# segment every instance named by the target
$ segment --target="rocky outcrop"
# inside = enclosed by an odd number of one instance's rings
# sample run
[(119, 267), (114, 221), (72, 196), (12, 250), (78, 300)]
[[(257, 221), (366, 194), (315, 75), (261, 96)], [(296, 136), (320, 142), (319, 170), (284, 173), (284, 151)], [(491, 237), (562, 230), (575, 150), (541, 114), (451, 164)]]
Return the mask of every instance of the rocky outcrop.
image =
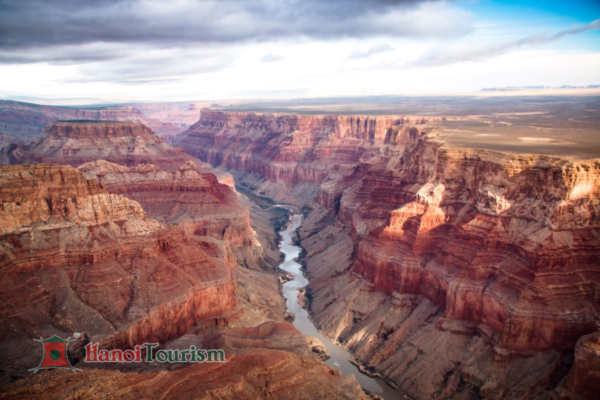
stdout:
[[(310, 207), (312, 211), (300, 230), (310, 284), (307, 295), (316, 327), (351, 350), (356, 360), (414, 398), (451, 397), (475, 397), (514, 398), (548, 394), (571, 367), (568, 355), (580, 338), (598, 329), (600, 272), (597, 261), (600, 255), (600, 162), (570, 162), (552, 157), (504, 154), (485, 150), (450, 149), (430, 140), (417, 122), (399, 118), (288, 116), (203, 111), (199, 122), (178, 138), (177, 143), (206, 162), (245, 172), (239, 181), (255, 194)], [(309, 196), (281, 195), (277, 190), (293, 191), (313, 184)], [(536, 374), (524, 375), (522, 371), (535, 369)]]
[(180, 228), (165, 225), (148, 218), (138, 203), (120, 195), (110, 194), (95, 180), (88, 180), (76, 169), (66, 166), (39, 164), (0, 167), (0, 268), (2, 282), (0, 320), (4, 328), (1, 334), (3, 380), (22, 376), (24, 369), (35, 363), (38, 353), (30, 349), (36, 344), (30, 338), (55, 334), (66, 337), (72, 332), (85, 332), (95, 340), (111, 347), (128, 347), (148, 341), (164, 342), (185, 334), (191, 327), (206, 324), (227, 325), (238, 312), (231, 269), (236, 263), (220, 242), (188, 235)]
[[(240, 263), (257, 264), (262, 256), (262, 251), (250, 227), (248, 210), (240, 204), (234, 189), (233, 179), (230, 174), (216, 170), (178, 148), (171, 147), (144, 125), (124, 122), (71, 121), (58, 122), (48, 126), (43, 136), (31, 146), (11, 146), (3, 158), (11, 163), (38, 162), (52, 162), (80, 167), (91, 178), (96, 179), (108, 188), (109, 193), (123, 194), (139, 202), (148, 215), (163, 222), (178, 224), (188, 233), (224, 240), (232, 246)], [(230, 186), (225, 188), (220, 182)]]
[(85, 163), (97, 160), (103, 160), (130, 167), (142, 164), (154, 164), (166, 171), (177, 171), (181, 165), (189, 161), (193, 161), (201, 172), (215, 174), (220, 182), (234, 187), (234, 182), (230, 174), (216, 170), (194, 157), (187, 154), (182, 149), (173, 147), (167, 144), (151, 130), (140, 123), (108, 121), (96, 121), (82, 120), (57, 122), (47, 126), (43, 135), (29, 145), (10, 145), (0, 150), (0, 160), (3, 165), (47, 162), (69, 165), (77, 167)]
[[(574, 163), (540, 156), (512, 156), (481, 150), (449, 150), (425, 141), (391, 162), (396, 167), (390, 170), (364, 164), (359, 178), (341, 197), (337, 228), (328, 228), (333, 242), (345, 247), (343, 235), (355, 246), (356, 256), (323, 272), (323, 265), (343, 258), (335, 257), (336, 246), (322, 244), (325, 232), (305, 231), (303, 243), (308, 253), (307, 267), (311, 275), (312, 310), (316, 326), (353, 350), (357, 361), (389, 378), (398, 387), (417, 399), (443, 395), (448, 397), (473, 396), (508, 398), (530, 396), (550, 390), (569, 367), (568, 358), (562, 358), (560, 352), (572, 350), (580, 336), (598, 330), (599, 303), (596, 295), (600, 282), (600, 271), (596, 261), (600, 254), (598, 217), (600, 163)], [(523, 375), (521, 371), (532, 368), (534, 364), (538, 375)]]
[[(233, 179), (230, 174), (216, 170), (178, 148), (171, 147), (144, 125), (135, 123), (96, 121), (70, 121), (54, 123), (48, 126), (43, 136), (31, 146), (12, 146), (1, 156), (8, 163), (41, 162), (53, 162), (82, 167), (90, 179), (94, 178), (103, 183), (111, 193), (123, 194), (139, 202), (149, 216), (164, 222), (179, 224), (189, 233), (225, 240), (232, 245), (241, 263), (248, 262), (256, 264), (261, 256), (261, 250), (250, 227), (248, 210), (241, 205), (233, 188)], [(224, 187), (219, 182), (229, 185), (231, 189)]]
[(95, 160), (100, 159), (128, 166), (133, 166), (153, 162), (168, 170), (173, 170), (183, 163), (191, 159), (180, 149), (175, 149), (165, 143), (148, 128), (141, 124), (128, 122), (89, 121), (59, 122), (48, 125), (43, 135), (29, 146), (26, 152), (21, 157), (15, 156), (15, 160), (20, 163), (31, 162), (51, 162), (76, 166)]
[(109, 193), (121, 194), (140, 203), (147, 215), (160, 221), (179, 225), (187, 233), (200, 236), (207, 236), (226, 241), (233, 249), (240, 263), (248, 262), (252, 263), (262, 256), (261, 246), (258, 242), (250, 225), (249, 210), (240, 203), (237, 193), (230, 187), (219, 183), (213, 174), (199, 172), (195, 164), (189, 160), (174, 172), (164, 171), (152, 164), (142, 164), (135, 167), (126, 167), (101, 160), (81, 165), (78, 169), (84, 173), (88, 179), (95, 179), (103, 185)]

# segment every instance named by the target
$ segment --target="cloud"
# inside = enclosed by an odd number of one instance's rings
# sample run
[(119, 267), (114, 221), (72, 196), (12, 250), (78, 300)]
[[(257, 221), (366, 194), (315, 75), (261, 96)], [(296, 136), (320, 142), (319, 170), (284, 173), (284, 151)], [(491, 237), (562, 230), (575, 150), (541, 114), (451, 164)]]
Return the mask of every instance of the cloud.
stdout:
[(269, 63), (283, 60), (286, 58), (281, 56), (272, 54), (267, 54), (261, 57), (261, 61), (264, 63)]
[(360, 51), (356, 50), (350, 54), (349, 59), (354, 59), (367, 58), (373, 55), (381, 53), (396, 50), (388, 44), (377, 45), (371, 46), (368, 50), (364, 51)]
[(0, 51), (0, 64), (24, 64), (44, 62), (48, 64), (57, 65), (82, 64), (94, 62), (124, 58), (128, 57), (134, 49), (130, 46), (121, 44), (95, 43), (91, 43), (86, 45), (64, 45), (52, 47), (44, 47), (32, 49), (19, 49)]
[[(222, 70), (231, 67), (238, 57), (243, 57), (245, 46), (263, 47), (262, 43), (277, 44), (385, 37), (389, 38), (406, 37), (414, 38), (451, 37), (468, 33), (472, 28), (473, 15), (454, 6), (452, 2), (442, 0), (169, 0), (17, 0), (0, 0), (0, 65), (41, 64), (55, 66), (70, 66), (67, 78), (55, 78), (68, 83), (93, 82), (108, 82), (131, 85), (158, 82), (180, 81), (194, 75)], [(284, 59), (279, 54), (265, 54), (263, 49), (255, 55), (265, 64)], [(384, 45), (366, 50), (365, 56), (388, 50)]]
[(101, 62), (91, 62), (76, 66), (75, 72), (63, 80), (64, 83), (100, 82), (110, 82), (131, 85), (145, 84), (154, 82), (161, 83), (182, 81), (187, 76), (208, 73), (222, 70), (233, 65), (235, 58), (234, 52), (226, 49), (176, 49), (146, 49), (146, 51), (131, 51), (128, 57), (120, 58), (113, 60), (105, 60)]
[[(235, 43), (305, 37), (323, 39), (360, 38), (384, 35), (399, 37), (424, 37), (461, 35), (471, 30), (471, 14), (451, 7), (449, 3), (442, 1), (408, 0), (304, 0), (258, 1), (236, 0), (173, 0), (166, 3), (160, 0), (0, 0), (0, 52), (82, 45), (92, 43), (140, 43), (166, 47), (216, 43)], [(30, 57), (21, 57), (21, 62), (29, 62)], [(12, 62), (19, 62), (18, 58), (11, 58)]]
[(480, 61), (505, 54), (518, 49), (525, 45), (535, 45), (544, 44), (556, 41), (566, 36), (578, 34), (587, 31), (600, 29), (600, 18), (586, 25), (578, 25), (574, 26), (570, 29), (564, 30), (549, 36), (546, 32), (525, 37), (519, 40), (505, 43), (477, 45), (447, 46), (442, 47), (423, 53), (417, 60), (404, 64), (404, 68), (425, 67), (432, 67), (441, 66), (464, 62), (473, 62)]

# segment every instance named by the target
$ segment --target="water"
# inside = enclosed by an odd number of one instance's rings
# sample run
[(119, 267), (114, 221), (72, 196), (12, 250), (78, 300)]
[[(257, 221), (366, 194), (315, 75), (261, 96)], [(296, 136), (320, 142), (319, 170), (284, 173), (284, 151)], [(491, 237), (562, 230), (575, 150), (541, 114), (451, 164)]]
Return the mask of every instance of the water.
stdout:
[(349, 361), (350, 353), (332, 342), (318, 331), (308, 317), (308, 312), (300, 306), (298, 298), (298, 290), (308, 285), (308, 281), (300, 269), (301, 265), (293, 260), (299, 256), (301, 248), (292, 244), (292, 233), (301, 225), (302, 215), (293, 215), (292, 224), (288, 229), (280, 231), (282, 238), (280, 251), (285, 254), (285, 260), (279, 267), (296, 278), (283, 284), (283, 294), (286, 299), (287, 311), (295, 315), (294, 326), (306, 335), (317, 338), (322, 342), (331, 358), (325, 363), (339, 370), (345, 375), (353, 374), (363, 388), (380, 396), (385, 400), (400, 399), (405, 398), (381, 380), (373, 378), (361, 373), (359, 369)]

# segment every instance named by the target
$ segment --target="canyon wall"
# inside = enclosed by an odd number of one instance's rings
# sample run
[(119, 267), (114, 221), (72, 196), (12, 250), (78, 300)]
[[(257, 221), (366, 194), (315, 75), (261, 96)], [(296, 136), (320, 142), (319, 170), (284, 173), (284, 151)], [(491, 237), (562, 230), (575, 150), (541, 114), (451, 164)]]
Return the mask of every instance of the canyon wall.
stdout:
[(142, 124), (129, 122), (91, 121), (70, 121), (53, 123), (47, 126), (43, 134), (30, 145), (17, 152), (12, 152), (13, 164), (51, 162), (76, 166), (95, 160), (100, 159), (128, 166), (133, 166), (145, 163), (154, 163), (167, 170), (177, 170), (180, 165), (193, 158), (180, 149), (174, 148), (168, 145), (151, 130)]
[(262, 257), (262, 250), (250, 225), (249, 210), (241, 204), (237, 194), (231, 187), (219, 183), (213, 173), (202, 173), (198, 171), (195, 163), (188, 161), (175, 172), (164, 171), (152, 164), (142, 164), (135, 167), (128, 167), (111, 163), (102, 159), (81, 165), (78, 169), (84, 173), (88, 179), (95, 179), (103, 185), (109, 193), (121, 194), (140, 203), (147, 215), (162, 222), (179, 225), (186, 233), (199, 236), (208, 236), (224, 241), (231, 246), (239, 262), (251, 264)]
[[(23, 164), (0, 167), (0, 267), (4, 289), (0, 293), (0, 320), (6, 328), (1, 334), (0, 391), (8, 397), (35, 397), (38, 388), (44, 397), (65, 397), (58, 386), (93, 396), (153, 397), (162, 392), (181, 398), (214, 397), (230, 399), (268, 395), (279, 398), (324, 397), (363, 400), (366, 396), (353, 376), (343, 376), (320, 361), (315, 343), (288, 323), (283, 323), (285, 308), (277, 276), (259, 271), (280, 259), (269, 247), (268, 259), (263, 260), (263, 248), (251, 226), (248, 209), (240, 200), (249, 201), (235, 192), (230, 174), (221, 173), (179, 149), (171, 148), (142, 124), (86, 121), (52, 123), (41, 138), (30, 146), (12, 146), (6, 154), (9, 163), (32, 161), (40, 164)], [(161, 347), (217, 346), (227, 351), (227, 364), (181, 365), (177, 372), (154, 365), (88, 365), (81, 361), (81, 348), (89, 341), (99, 342), (102, 348), (129, 348), (145, 342), (160, 343)], [(75, 332), (83, 333), (70, 347), (71, 361), (83, 369), (76, 382), (52, 372), (33, 375), (27, 370), (39, 364), (36, 337), (68, 336)], [(85, 384), (92, 378), (110, 386), (98, 390)], [(265, 227), (258, 225), (268, 246), (277, 237), (264, 234)], [(80, 167), (51, 165), (48, 160)], [(253, 269), (239, 268), (238, 263)]]
[(474, 398), (481, 397), (510, 398), (590, 393), (593, 378), (585, 374), (586, 366), (597, 363), (598, 352), (580, 343), (599, 329), (600, 294), (600, 162), (594, 161), (576, 163), (544, 156), (512, 155), (477, 149), (451, 149), (429, 139), (426, 119), (404, 117), (299, 116), (203, 111), (200, 120), (174, 142), (204, 161), (230, 169), (238, 181), (254, 194), (311, 208), (300, 232), (306, 253), (304, 261), (311, 282), (307, 293), (312, 319), (320, 330), (352, 351), (356, 361), (414, 398)]
[(182, 147), (189, 153), (215, 166), (238, 171), (251, 172), (251, 176), (241, 177), (237, 184), (242, 186), (246, 184), (258, 194), (294, 204), (304, 204), (316, 195), (319, 185), (328, 180), (341, 177), (352, 172), (362, 158), (378, 157), (381, 145), (396, 145), (401, 147), (418, 139), (422, 132), (412, 126), (411, 122), (425, 122), (422, 118), (318, 116), (304, 116), (218, 112), (203, 110), (199, 121), (182, 134), (173, 139), (174, 145)]
[(142, 124), (125, 122), (71, 121), (53, 123), (47, 127), (44, 134), (29, 146), (11, 146), (5, 156), (9, 163), (15, 164), (48, 162), (81, 167), (90, 179), (95, 178), (107, 187), (110, 193), (122, 194), (140, 203), (147, 214), (153, 218), (172, 224), (180, 224), (187, 232), (202, 236), (209, 236), (224, 240), (232, 246), (241, 264), (245, 263), (256, 268), (262, 256), (262, 251), (250, 226), (248, 209), (241, 205), (233, 188), (233, 178), (230, 174), (216, 170), (180, 149), (167, 144), (153, 132)]
[[(0, 335), (0, 398), (62, 398), (73, 392), (93, 397), (103, 396), (123, 398), (156, 397), (157, 393), (180, 398), (211, 398), (230, 399), (267, 397), (286, 398), (326, 398), (367, 400), (354, 376), (343, 376), (319, 360), (319, 346), (287, 322), (271, 322), (272, 318), (282, 320), (284, 306), (275, 277), (260, 272), (237, 268), (235, 259), (220, 240), (188, 233), (180, 226), (167, 225), (147, 217), (139, 203), (119, 194), (111, 194), (95, 179), (87, 179), (81, 171), (69, 166), (42, 164), (0, 166), (0, 265), (2, 290), (0, 294), (0, 321), (5, 328)], [(226, 352), (226, 363), (180, 364), (177, 369), (168, 364), (110, 364), (101, 366), (81, 361), (80, 349), (89, 341), (100, 342), (100, 348), (130, 348), (143, 343), (158, 343), (167, 348), (220, 348)], [(69, 346), (71, 362), (83, 371), (73, 376), (71, 371), (54, 370), (33, 374), (28, 370), (39, 363), (39, 345), (33, 338), (53, 336), (69, 337), (75, 331), (83, 334)], [(202, 198), (233, 193), (228, 186), (217, 184), (213, 174), (200, 175), (190, 164), (174, 175), (146, 165), (156, 174), (194, 191)], [(128, 168), (104, 162), (95, 162), (82, 169), (96, 173), (119, 172), (106, 186), (123, 187), (123, 177), (130, 179), (133, 195), (148, 181)], [(159, 192), (154, 178), (150, 188)], [(192, 209), (199, 204), (187, 204)]]
[(14, 358), (25, 357), (24, 349), (36, 345), (30, 338), (79, 331), (113, 346), (130, 346), (148, 341), (163, 342), (183, 334), (193, 326), (207, 320), (225, 323), (238, 313), (231, 270), (236, 262), (220, 244), (185, 234), (180, 228), (162, 224), (147, 217), (139, 204), (122, 196), (110, 194), (95, 180), (86, 180), (84, 175), (72, 167), (42, 164), (0, 167), (1, 224), (0, 261), (3, 289), (0, 293), (3, 306), (0, 317), (4, 328), (0, 338), (3, 344), (3, 367), (10, 369), (14, 365)]

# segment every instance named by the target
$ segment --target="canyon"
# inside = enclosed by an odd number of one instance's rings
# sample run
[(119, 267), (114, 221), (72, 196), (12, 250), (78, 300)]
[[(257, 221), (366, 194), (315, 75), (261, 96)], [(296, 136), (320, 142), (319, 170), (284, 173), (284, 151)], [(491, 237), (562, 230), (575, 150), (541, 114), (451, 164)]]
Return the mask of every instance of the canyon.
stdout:
[[(293, 236), (303, 249), (298, 260), (310, 283), (298, 298), (317, 330), (352, 353), (351, 362), (410, 398), (591, 399), (597, 391), (600, 366), (600, 161), (500, 152), (484, 148), (461, 148), (447, 143), (439, 128), (452, 118), (426, 114), (392, 116), (263, 114), (206, 110), (188, 130), (165, 141), (141, 123), (117, 121), (61, 121), (50, 123), (32, 143), (7, 145), (0, 154), (1, 233), (2, 321), (8, 328), (0, 339), (3, 350), (1, 398), (60, 398), (71, 392), (97, 396), (109, 381), (118, 397), (142, 398), (168, 387), (170, 395), (185, 398), (201, 392), (207, 398), (369, 398), (352, 375), (345, 376), (321, 361), (323, 347), (290, 324), (280, 285), (290, 277), (276, 271), (280, 258), (276, 231), (292, 224), (290, 212), (272, 205), (285, 203), (301, 211), (304, 220)], [(156, 341), (166, 348), (186, 348), (193, 343), (226, 350), (228, 362), (224, 365), (162, 366), (87, 366), (73, 378), (60, 370), (29, 376), (25, 368), (36, 361), (33, 337), (85, 332), (72, 351), (74, 359), (85, 342), (93, 339), (110, 348), (129, 348), (144, 341)]]
[[(191, 393), (230, 398), (254, 398), (258, 394), (280, 398), (333, 398), (364, 399), (366, 395), (352, 376), (344, 376), (322, 362), (321, 347), (285, 321), (285, 304), (280, 292), (280, 277), (271, 273), (278, 261), (277, 236), (268, 219), (288, 218), (283, 210), (256, 212), (265, 217), (251, 222), (248, 207), (261, 208), (234, 190), (231, 175), (216, 170), (180, 150), (169, 146), (144, 125), (126, 122), (73, 121), (52, 123), (34, 144), (11, 149), (10, 165), (0, 167), (0, 210), (3, 283), (1, 320), (7, 328), (0, 339), (3, 354), (0, 380), (3, 398), (63, 397), (67, 393), (52, 388), (62, 387), (95, 396), (107, 395), (101, 386), (88, 387), (90, 379), (115, 385), (109, 396), (137, 398), (151, 394), (163, 385), (176, 385), (169, 393), (179, 397)], [(82, 367), (81, 348), (89, 341), (100, 342), (101, 347), (126, 349), (145, 342), (155, 342), (166, 348), (192, 344), (225, 349), (228, 361), (223, 367), (204, 364), (163, 370), (156, 366), (86, 366), (76, 382), (57, 371), (41, 374), (41, 381), (26, 371), (38, 361), (37, 343), (30, 339), (55, 335), (66, 337), (73, 332), (83, 332), (70, 351), (72, 360)], [(190, 377), (204, 378), (190, 385)]]
[(240, 190), (304, 208), (307, 217), (298, 232), (305, 252), (302, 258), (310, 283), (305, 295), (313, 321), (319, 330), (352, 351), (354, 362), (414, 398), (574, 398), (591, 394), (595, 375), (587, 373), (599, 360), (596, 334), (600, 319), (599, 215), (600, 161), (573, 161), (548, 156), (502, 153), (484, 149), (457, 149), (434, 137), (431, 118), (419, 116), (388, 117), (257, 114), (250, 112), (222, 112), (206, 110), (192, 127), (172, 141), (192, 155), (232, 173)]

